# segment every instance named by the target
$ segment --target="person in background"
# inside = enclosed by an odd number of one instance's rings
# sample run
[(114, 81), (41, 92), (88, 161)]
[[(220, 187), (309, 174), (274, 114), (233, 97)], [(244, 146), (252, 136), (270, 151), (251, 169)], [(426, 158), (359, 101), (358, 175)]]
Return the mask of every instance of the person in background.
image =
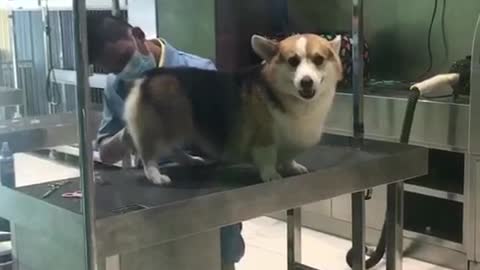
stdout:
[[(112, 164), (121, 160), (129, 151), (128, 136), (125, 130), (125, 124), (122, 118), (127, 95), (126, 82), (141, 78), (143, 72), (156, 67), (165, 67), (186, 66), (214, 70), (215, 66), (212, 61), (176, 49), (161, 38), (147, 40), (143, 31), (138, 27), (134, 27), (117, 17), (94, 14), (87, 17), (88, 32), (88, 50), (90, 63), (102, 68), (108, 73), (106, 86), (103, 96), (103, 118), (98, 131), (97, 146), (102, 162)], [(236, 224), (221, 229), (221, 251), (223, 269), (235, 269), (235, 265), (244, 255), (245, 244), (241, 235), (242, 225)]]

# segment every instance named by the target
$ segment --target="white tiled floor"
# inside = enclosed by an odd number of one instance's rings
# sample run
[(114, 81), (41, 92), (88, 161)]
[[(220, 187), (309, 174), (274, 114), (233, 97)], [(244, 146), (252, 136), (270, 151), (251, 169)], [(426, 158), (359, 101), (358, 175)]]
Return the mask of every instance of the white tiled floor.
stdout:
[[(245, 256), (237, 266), (237, 270), (257, 270), (261, 269), (272, 270), (286, 270), (286, 223), (266, 217), (262, 217), (244, 223), (244, 228), (243, 235), (245, 239), (247, 247)], [(319, 269), (338, 270), (350, 270), (345, 262), (345, 252), (349, 249), (351, 245), (349, 241), (307, 229), (302, 229), (303, 263)], [(48, 181), (59, 180), (78, 176), (78, 170), (58, 163), (26, 154), (15, 155), (15, 161), (17, 185), (22, 186)], [(408, 270), (449, 270), (448, 269), (411, 259), (405, 257), (403, 269)], [(384, 264), (382, 263), (375, 270), (385, 269)]]
[(18, 153), (20, 154), (15, 154), (15, 164), (16, 184), (18, 187), (25, 186), (58, 180), (62, 180), (79, 176), (79, 170), (76, 168), (69, 167), (59, 163), (43, 158), (28, 154)]
[[(244, 232), (243, 234), (247, 244), (246, 255), (238, 265), (236, 270), (256, 270), (261, 269), (286, 270), (286, 225), (284, 222), (265, 217), (261, 217), (244, 223)], [(302, 229), (302, 255), (303, 263), (318, 269), (341, 270), (350, 270), (345, 261), (345, 254), (352, 244), (349, 241), (318, 232), (308, 229)], [(448, 270), (448, 269), (408, 258), (405, 258), (403, 268), (407, 270)], [(380, 270), (385, 269), (384, 262), (373, 270)]]

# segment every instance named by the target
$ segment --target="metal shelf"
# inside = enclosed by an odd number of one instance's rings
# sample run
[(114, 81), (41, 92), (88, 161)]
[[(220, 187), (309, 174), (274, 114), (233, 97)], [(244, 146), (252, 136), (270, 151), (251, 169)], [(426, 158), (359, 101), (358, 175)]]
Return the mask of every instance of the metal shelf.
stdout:
[(405, 184), (404, 187), (405, 191), (432, 197), (448, 200), (457, 202), (462, 203), (464, 203), (464, 196), (461, 194), (450, 192), (440, 190), (411, 184)]
[[(420, 100), (417, 105), (411, 135), (410, 144), (436, 149), (459, 152), (465, 152), (467, 148), (469, 124), (469, 105), (464, 103), (456, 103), (445, 101)], [(407, 103), (408, 92), (400, 90), (391, 89), (387, 91), (371, 93), (367, 89), (364, 99), (364, 115), (365, 137), (369, 139), (393, 142), (398, 142)], [(345, 92), (337, 92), (333, 106), (326, 124), (326, 133), (348, 136), (353, 136), (352, 119), (353, 110), (351, 105), (353, 94)]]
[[(423, 99), (418, 102), (411, 135), (411, 144), (430, 148), (460, 152), (465, 152), (467, 148), (469, 112), (468, 100), (463, 100), (459, 102), (453, 102), (449, 99), (437, 99), (433, 100)], [(366, 87), (364, 98), (364, 112), (365, 138), (369, 139), (392, 142), (398, 142), (408, 97), (408, 91), (400, 87), (391, 86), (389, 87)], [(353, 96), (351, 92), (338, 91), (326, 124), (326, 132), (331, 134), (347, 136), (353, 136), (352, 117), (353, 113), (352, 102)], [(55, 69), (56, 82), (71, 85), (76, 85), (75, 71)], [(95, 74), (89, 77), (90, 86), (103, 89), (106, 84), (107, 74)]]

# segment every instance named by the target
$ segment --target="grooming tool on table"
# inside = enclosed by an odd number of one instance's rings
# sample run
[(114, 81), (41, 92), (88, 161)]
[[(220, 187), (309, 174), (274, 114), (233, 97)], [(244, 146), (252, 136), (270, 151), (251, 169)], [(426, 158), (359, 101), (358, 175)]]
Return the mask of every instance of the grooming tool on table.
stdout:
[(46, 198), (53, 194), (53, 193), (61, 187), (71, 182), (69, 181), (62, 181), (64, 182), (53, 183), (55, 184), (50, 184), (49, 187), (48, 191), (44, 194), (43, 194), (42, 198)]
[(81, 191), (79, 189), (78, 191), (63, 193), (62, 196), (64, 198), (83, 198), (83, 195)]

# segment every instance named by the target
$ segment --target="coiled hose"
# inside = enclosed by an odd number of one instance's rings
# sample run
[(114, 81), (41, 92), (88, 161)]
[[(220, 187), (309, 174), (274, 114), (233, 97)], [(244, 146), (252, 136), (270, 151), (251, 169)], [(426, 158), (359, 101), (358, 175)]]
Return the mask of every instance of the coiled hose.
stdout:
[[(419, 89), (414, 86), (411, 90), (408, 100), (403, 122), (400, 139), (400, 143), (405, 144), (409, 144), (410, 135), (414, 117), (416, 106), (421, 93)], [(386, 221), (384, 221), (382, 228), (381, 235), (376, 247), (374, 251), (370, 252), (367, 246), (366, 248), (366, 252), (369, 256), (365, 263), (366, 265), (366, 269), (369, 269), (377, 265), (383, 257), (385, 253), (386, 247)], [(350, 268), (352, 268), (353, 262), (353, 252), (352, 248), (346, 253), (346, 261)]]

